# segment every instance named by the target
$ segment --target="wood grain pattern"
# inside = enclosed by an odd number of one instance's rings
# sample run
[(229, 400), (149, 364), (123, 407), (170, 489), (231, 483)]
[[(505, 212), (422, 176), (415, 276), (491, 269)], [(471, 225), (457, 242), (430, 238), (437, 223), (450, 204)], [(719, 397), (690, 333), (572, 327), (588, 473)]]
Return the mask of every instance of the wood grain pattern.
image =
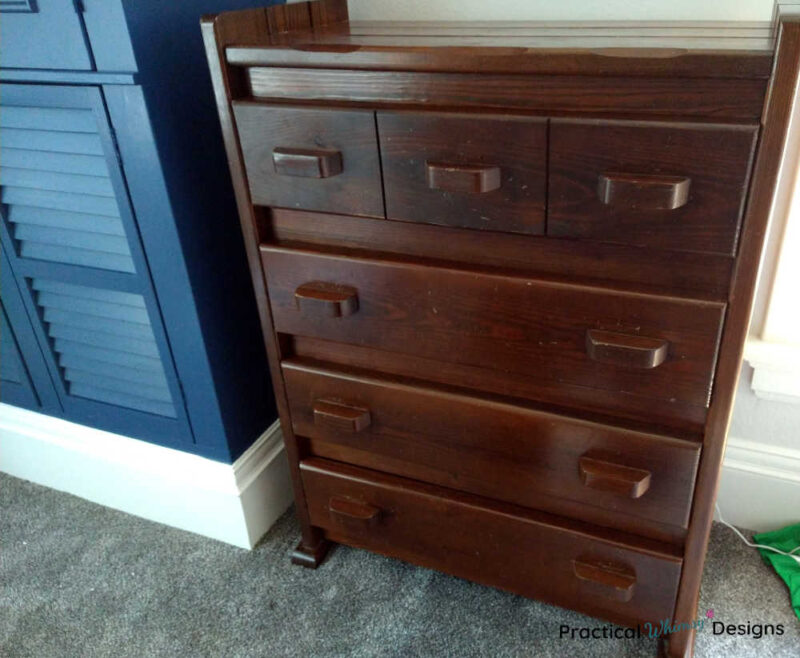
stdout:
[[(241, 140), (244, 163), (246, 168), (252, 202), (256, 204), (295, 207), (360, 215), (383, 216), (383, 201), (377, 140), (373, 113), (360, 111), (340, 112), (294, 108), (274, 107), (245, 103), (234, 103), (233, 110)], [(325, 150), (339, 152), (341, 160), (341, 171), (333, 176), (317, 178), (293, 177), (284, 176), (274, 167), (273, 154), (276, 148), (285, 149)]]
[(337, 432), (348, 432), (353, 433), (360, 432), (368, 427), (371, 423), (371, 415), (368, 408), (343, 402), (339, 397), (333, 397), (329, 399), (317, 398), (312, 401), (313, 422), (315, 427), (326, 429)]
[[(387, 218), (392, 219), (437, 224), (492, 231), (538, 234), (544, 233), (547, 134), (545, 121), (533, 118), (499, 118), (450, 115), (379, 112), (377, 118), (384, 178)], [(459, 175), (453, 170), (460, 166), (472, 167), (473, 173), (483, 167), (495, 172), (494, 185), (482, 187), (478, 178), (461, 175), (465, 183), (459, 186), (451, 181)], [(436, 166), (440, 169), (431, 177), (431, 166)]]
[[(624, 623), (669, 617), (677, 624), (693, 620), (726, 432), (774, 184), (800, 68), (800, 23), (783, 21), (773, 75), (769, 32), (757, 26), (651, 25), (494, 25), (479, 32), (466, 25), (350, 24), (343, 0), (327, 0), (279, 9), (251, 10), (204, 19), (204, 36), (290, 461), (302, 539), (293, 560), (316, 567), (331, 540), (349, 543)], [(343, 181), (353, 167), (373, 159), (338, 195), (300, 187), (283, 197), (268, 197), (276, 188), (242, 152), (265, 142), (264, 126), (255, 121), (245, 132), (233, 121), (232, 106), (259, 108), (258, 99), (271, 100), (289, 118), (266, 135), (308, 135), (319, 138), (303, 145), (273, 144), (258, 161), (272, 165), (273, 147), (342, 150), (342, 173), (301, 182)], [(543, 172), (548, 151), (550, 186), (542, 195), (536, 235), (515, 231), (514, 198), (502, 200), (495, 224), (503, 231), (474, 230), (476, 201), (508, 190), (500, 155), (512, 149), (479, 135), (481, 121), (500, 121), (512, 133), (523, 117), (550, 122), (549, 140), (525, 166)], [(435, 204), (407, 191), (409, 177), (382, 176), (376, 132), (376, 116), (420, 117), (403, 125), (407, 165), (433, 142), (449, 147), (438, 160), (426, 155), (420, 176), (426, 194), (473, 195), (466, 203)], [(309, 281), (357, 288), (358, 312), (334, 317), (295, 307), (294, 292)], [(321, 128), (346, 115), (358, 159), (306, 124), (305, 112), (325, 113)], [(680, 631), (662, 646), (669, 657), (690, 658), (694, 634)], [(431, 128), (441, 114), (461, 115), (469, 129)], [(393, 193), (402, 195), (403, 216), (384, 220)], [(475, 133), (485, 142), (468, 158), (454, 159)], [(751, 183), (747, 178), (761, 123), (763, 129)], [(321, 461), (319, 456), (372, 469)]]
[[(548, 235), (677, 249), (734, 254), (747, 185), (758, 130), (757, 126), (718, 126), (679, 124), (641, 124), (605, 121), (575, 121), (555, 119), (551, 122)], [(657, 207), (652, 198), (648, 201), (639, 193), (633, 204), (629, 190), (625, 199), (616, 200), (598, 195), (598, 183), (611, 172), (626, 172), (630, 174), (684, 178), (690, 181), (687, 200), (676, 208)]]
[[(723, 304), (643, 296), (533, 280), (403, 263), (351, 258), (261, 247), (275, 326), (279, 332), (367, 346), (392, 352), (445, 360), (459, 364), (532, 377), (551, 386), (563, 385), (634, 392), (639, 396), (706, 406), (709, 397)], [(588, 329), (610, 330), (669, 341), (669, 358), (657, 368), (647, 369), (596, 362), (587, 356), (585, 338)], [(321, 280), (358, 289), (359, 313), (333, 321), (297, 311), (293, 293), (304, 281)]]
[(755, 120), (760, 116), (766, 85), (763, 80), (742, 79), (730, 80), (678, 78), (633, 78), (611, 77), (527, 76), (497, 74), (384, 72), (380, 71), (301, 69), (278, 67), (253, 67), (246, 70), (250, 93), (254, 98), (292, 100), (321, 100), (331, 102), (405, 103), (412, 105), (506, 108), (532, 111), (596, 113), (601, 112), (634, 112), (644, 115), (667, 115), (724, 119)]
[[(325, 529), (326, 537), (495, 586), (631, 626), (669, 616), (672, 609), (682, 561), (672, 553), (628, 535), (595, 535), (590, 527), (491, 501), (329, 461), (312, 459), (300, 463), (312, 522)], [(343, 523), (330, 511), (329, 500), (344, 497), (380, 511), (380, 519), (373, 525)], [(619, 596), (621, 573), (635, 574), (635, 584), (629, 596)], [(618, 575), (612, 581), (608, 575), (612, 568)], [(596, 574), (600, 569), (606, 574), (603, 581)]]
[(639, 210), (674, 210), (683, 206), (689, 201), (689, 192), (691, 185), (691, 178), (684, 176), (674, 176), (620, 172), (607, 172), (599, 176), (598, 185), (598, 198), (604, 205)]
[(349, 316), (358, 311), (358, 290), (351, 286), (345, 286), (322, 281), (310, 281), (300, 285), (295, 289), (294, 296), (296, 309), (306, 317), (311, 316), (326, 318), (336, 318)]
[(513, 73), (603, 76), (638, 76), (697, 78), (769, 78), (772, 62), (772, 49), (737, 53), (715, 50), (707, 42), (701, 50), (680, 49), (668, 51), (656, 48), (591, 48), (567, 47), (534, 48), (524, 45), (511, 45), (504, 33), (478, 42), (473, 40), (468, 45), (441, 47), (441, 39), (430, 37), (422, 44), (391, 47), (384, 43), (371, 45), (361, 38), (357, 44), (338, 28), (334, 34), (295, 34), (282, 39), (273, 39), (270, 47), (258, 46), (229, 47), (226, 52), (228, 62), (233, 65), (252, 67), (297, 67), (393, 71)]
[(321, 1), (308, 3), (313, 28), (315, 32), (323, 31), (326, 27), (337, 26), (348, 20), (348, 11), (347, 0), (319, 0)]
[(449, 359), (443, 360), (441, 353), (432, 358), (406, 353), (396, 353), (352, 343), (343, 343), (301, 336), (286, 336), (286, 353), (366, 370), (458, 387), (544, 405), (549, 409), (577, 417), (593, 418), (603, 422), (642, 428), (694, 440), (702, 436), (708, 407), (689, 404), (678, 400), (642, 396), (635, 391), (581, 387), (550, 379), (541, 379), (526, 372), (519, 372), (461, 364)]
[(310, 149), (286, 147), (275, 147), (272, 153), (275, 172), (280, 175), (316, 178), (327, 178), (342, 173), (342, 157), (340, 151), (333, 149)]
[(245, 10), (218, 15), (204, 16), (201, 21), (201, 30), (223, 136), (253, 287), (270, 367), (270, 376), (281, 422), (295, 502), (295, 509), (301, 529), (301, 539), (292, 556), (292, 562), (311, 568), (320, 564), (330, 546), (321, 531), (310, 524), (299, 467), (301, 452), (291, 433), (291, 421), (279, 366), (280, 350), (274, 330), (266, 287), (259, 257), (256, 218), (249, 192), (239, 137), (233, 116), (231, 97), (242, 94), (243, 80), (224, 60), (225, 48), (232, 43), (245, 43), (252, 39), (264, 44), (270, 41), (268, 14), (270, 10)]
[[(526, 407), (393, 380), (373, 374), (361, 374), (293, 357), (282, 363), (296, 435), (310, 438), (312, 454), (498, 499), (679, 544), (687, 527), (693, 480), (699, 456), (699, 444), (538, 411)], [(369, 408), (369, 425), (355, 433), (350, 424), (319, 424), (316, 409), (318, 399), (336, 399), (363, 414)], [(630, 483), (631, 471), (649, 473), (648, 484)], [(605, 486), (598, 480), (602, 477), (628, 483), (625, 488)], [(610, 475), (596, 464), (611, 464), (618, 470)]]
[[(800, 20), (785, 19), (780, 22), (776, 64), (763, 119), (764, 130), (754, 168), (750, 196), (746, 209), (740, 250), (733, 277), (732, 301), (721, 341), (720, 356), (716, 377), (719, 387), (713, 399), (706, 425), (704, 448), (699, 471), (691, 524), (686, 545), (686, 564), (682, 578), (674, 616), (676, 623), (685, 623), (696, 617), (704, 560), (714, 514), (713, 503), (716, 499), (727, 434), (755, 292), (759, 263), (768, 225), (770, 210), (793, 106), (793, 102), (800, 80)], [(664, 653), (671, 658), (690, 658), (693, 654), (694, 630), (673, 633), (664, 648)]]
[(586, 334), (586, 348), (588, 357), (595, 361), (620, 365), (636, 368), (652, 369), (658, 367), (668, 358), (670, 346), (668, 340), (635, 335), (625, 334), (613, 331), (606, 331), (590, 329)]
[(300, 3), (279, 5), (266, 12), (269, 26), (270, 34), (275, 35), (288, 32), (302, 30), (309, 30), (311, 27), (311, 19), (309, 3), (301, 2)]
[(598, 593), (602, 593), (606, 596), (627, 603), (633, 598), (637, 581), (635, 570), (625, 563), (616, 563), (594, 559), (588, 559), (584, 557), (579, 557), (573, 560), (573, 572), (578, 579), (590, 583)]
[(636, 467), (621, 465), (618, 458), (609, 457), (590, 451), (580, 457), (578, 463), (582, 481), (586, 487), (604, 491), (609, 491), (619, 495), (626, 495), (631, 498), (638, 499), (649, 491), (652, 480), (652, 475), (651, 471)]
[(458, 194), (484, 194), (499, 189), (502, 183), (499, 166), (492, 165), (456, 164), (452, 162), (437, 162), (428, 160), (425, 165), (426, 173), (426, 181), (429, 189)]
[(664, 294), (726, 301), (733, 260), (730, 256), (664, 250), (603, 243), (464, 230), (420, 224), (386, 221), (355, 217), (279, 209), (272, 209), (261, 216), (260, 241), (345, 249), (371, 253), (400, 254), (415, 258), (522, 270), (543, 277), (561, 277), (614, 287), (622, 285), (628, 289), (638, 289)]

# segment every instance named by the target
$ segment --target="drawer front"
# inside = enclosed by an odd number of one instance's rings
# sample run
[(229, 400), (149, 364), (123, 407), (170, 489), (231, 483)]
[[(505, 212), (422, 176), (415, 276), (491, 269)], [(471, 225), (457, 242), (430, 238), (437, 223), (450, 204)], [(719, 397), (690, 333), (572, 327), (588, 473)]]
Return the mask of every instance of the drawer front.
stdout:
[(671, 538), (659, 524), (673, 526), (672, 538), (687, 526), (700, 448), (699, 444), (592, 423), (483, 399), (362, 375), (349, 374), (291, 359), (282, 365), (295, 435), (310, 437), (314, 454), (592, 522), (661, 539)]
[(654, 622), (672, 615), (682, 560), (647, 540), (637, 540), (621, 533), (599, 534), (591, 525), (570, 523), (548, 515), (535, 513), (465, 494), (441, 490), (436, 487), (314, 458), (300, 464), (311, 524), (324, 529), (330, 539), (402, 559), (434, 569), (627, 625)]
[(472, 116), (378, 112), (378, 127), (385, 184), (387, 218), (392, 219), (493, 231), (535, 234), (544, 234), (546, 147), (546, 121), (538, 118), (484, 118)]
[(366, 111), (344, 111), (275, 107), (245, 102), (234, 102), (234, 112), (253, 204), (383, 217), (383, 203), (377, 140), (373, 113)]
[(479, 368), (531, 380), (537, 388), (554, 388), (568, 405), (575, 387), (614, 391), (614, 397), (634, 396), (707, 406), (724, 304), (637, 294), (399, 262), (362, 259), (261, 246), (276, 331)]
[(594, 120), (586, 121), (553, 119), (550, 129), (549, 201), (547, 231), (549, 236), (578, 238), (680, 250), (734, 254), (757, 133), (757, 126), (639, 123)]

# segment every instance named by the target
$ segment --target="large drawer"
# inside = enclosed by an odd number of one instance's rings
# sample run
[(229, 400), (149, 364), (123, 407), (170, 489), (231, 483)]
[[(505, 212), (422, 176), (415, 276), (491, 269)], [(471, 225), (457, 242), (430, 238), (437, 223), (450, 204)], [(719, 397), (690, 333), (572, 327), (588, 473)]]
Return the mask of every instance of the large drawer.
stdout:
[(384, 211), (378, 146), (373, 112), (356, 110), (344, 111), (270, 106), (249, 102), (235, 102), (233, 107), (253, 204), (383, 217)]
[[(682, 403), (704, 409), (708, 404), (724, 304), (663, 297), (394, 261), (366, 259), (263, 246), (262, 253), (276, 331), (429, 359), (435, 363), (420, 367), (420, 378), (439, 378), (445, 363), (479, 368), (483, 372), (502, 373), (502, 380), (495, 379), (497, 387), (515, 386), (513, 393), (572, 405), (587, 398), (586, 391), (606, 391), (596, 399), (609, 411), (628, 408), (629, 398), (663, 401), (679, 415)], [(649, 420), (647, 405), (639, 406), (640, 412)]]
[(733, 254), (736, 246), (749, 174), (758, 132), (756, 125), (679, 124), (590, 120), (552, 119), (550, 128), (549, 183), (547, 234), (551, 236), (578, 238), (679, 250)]
[(429, 387), (414, 386), (384, 378), (343, 372), (293, 359), (282, 363), (294, 434), (310, 438), (312, 454), (391, 473), (666, 540), (680, 540), (688, 521), (700, 446), (695, 443), (592, 423)]
[(390, 219), (447, 225), (482, 230), (534, 234), (544, 234), (545, 217), (547, 124), (545, 119), (530, 117), (501, 117), (430, 113), (378, 112), (377, 117), (386, 199), (386, 215)]
[(324, 460), (310, 459), (300, 464), (311, 524), (323, 529), (330, 540), (368, 549), (478, 582), (631, 626), (672, 617), (682, 559), (653, 542), (537, 513), (470, 495), (447, 491), (435, 487)]

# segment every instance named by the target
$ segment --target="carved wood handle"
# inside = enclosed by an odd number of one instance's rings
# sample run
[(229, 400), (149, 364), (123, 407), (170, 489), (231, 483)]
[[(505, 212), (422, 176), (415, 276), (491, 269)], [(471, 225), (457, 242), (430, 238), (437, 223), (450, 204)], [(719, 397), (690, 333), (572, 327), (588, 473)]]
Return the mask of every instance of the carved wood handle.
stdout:
[(365, 429), (371, 424), (371, 417), (369, 409), (345, 403), (337, 400), (318, 399), (313, 402), (313, 413), (315, 425), (329, 430), (356, 433)]
[(636, 499), (641, 497), (648, 491), (651, 481), (651, 473), (646, 470), (621, 465), (602, 458), (598, 455), (587, 453), (579, 458), (579, 469), (582, 481), (586, 487), (623, 495)]
[(573, 559), (573, 570), (576, 577), (581, 580), (589, 582), (600, 587), (605, 592), (617, 600), (625, 602), (630, 601), (634, 593), (636, 582), (636, 575), (634, 570), (626, 565), (613, 563), (592, 558), (580, 558)]
[(341, 152), (334, 149), (312, 149), (281, 147), (275, 147), (273, 151), (273, 162), (276, 173), (287, 176), (315, 178), (325, 178), (334, 176), (341, 173), (343, 166)]
[(669, 348), (669, 341), (662, 339), (645, 337), (598, 330), (588, 330), (586, 334), (586, 348), (588, 356), (595, 361), (630, 367), (649, 369), (657, 367), (666, 360)]
[(373, 505), (342, 496), (335, 496), (330, 498), (328, 507), (331, 515), (333, 517), (349, 523), (355, 522), (361, 525), (370, 526), (375, 524), (381, 516), (381, 509)]
[(329, 317), (343, 317), (351, 315), (358, 310), (358, 296), (357, 291), (354, 287), (318, 281), (304, 283), (295, 290), (295, 302), (298, 309), (303, 312), (315, 313)]
[(492, 165), (470, 165), (452, 164), (437, 162), (426, 162), (427, 180), (429, 188), (459, 193), (485, 193), (498, 189), (501, 185), (500, 168)]
[(598, 191), (598, 196), (602, 203), (611, 206), (616, 206), (644, 210), (673, 210), (684, 206), (688, 201), (691, 181), (688, 177), (661, 175), (626, 173), (606, 173), (599, 176)]

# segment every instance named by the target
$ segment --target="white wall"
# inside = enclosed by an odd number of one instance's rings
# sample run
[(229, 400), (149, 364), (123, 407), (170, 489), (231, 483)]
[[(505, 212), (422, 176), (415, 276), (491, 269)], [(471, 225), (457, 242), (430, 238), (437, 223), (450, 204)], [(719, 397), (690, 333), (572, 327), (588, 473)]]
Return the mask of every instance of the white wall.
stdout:
[(350, 20), (401, 20), (405, 21), (448, 20), (701, 20), (732, 21), (769, 21), (772, 15), (773, 0), (405, 0), (348, 0)]
[(757, 397), (749, 386), (752, 375), (752, 368), (745, 362), (738, 387), (730, 430), (730, 436), (779, 447), (800, 450), (800, 404), (773, 401)]

